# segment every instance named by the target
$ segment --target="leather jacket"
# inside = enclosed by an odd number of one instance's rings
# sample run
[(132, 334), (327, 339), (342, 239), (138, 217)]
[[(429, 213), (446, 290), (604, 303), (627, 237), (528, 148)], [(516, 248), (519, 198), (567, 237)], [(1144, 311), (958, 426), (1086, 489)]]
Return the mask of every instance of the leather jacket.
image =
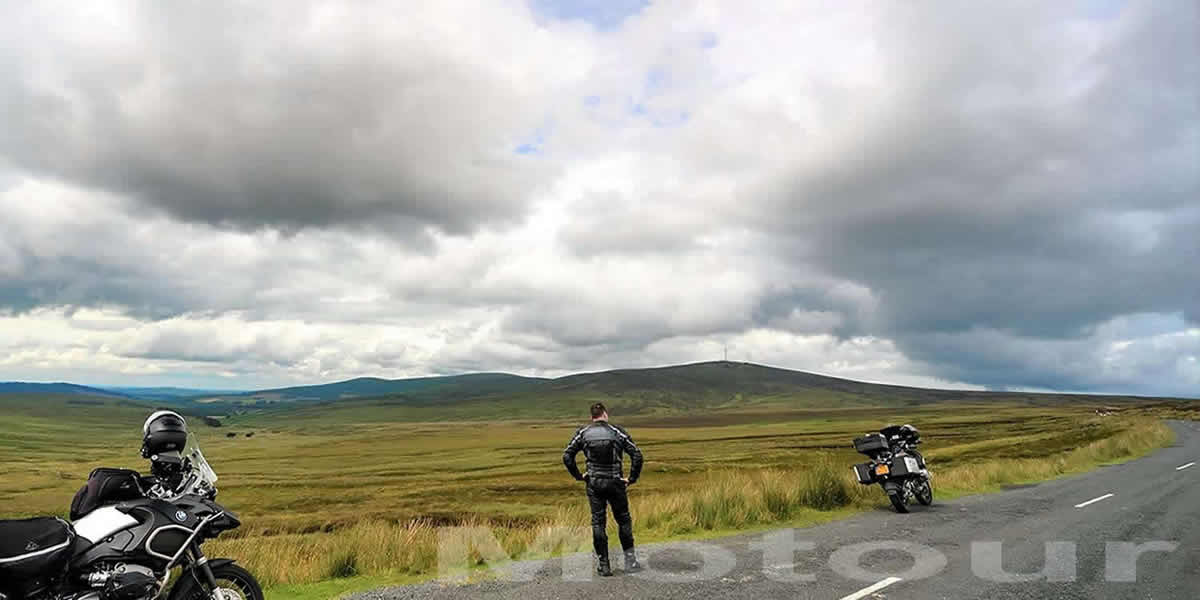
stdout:
[(563, 454), (563, 461), (569, 473), (577, 480), (584, 480), (576, 464), (576, 456), (581, 450), (586, 456), (588, 478), (607, 478), (618, 479), (622, 477), (622, 454), (628, 454), (631, 459), (631, 468), (628, 480), (632, 483), (637, 481), (640, 476), (643, 464), (643, 454), (625, 430), (606, 421), (594, 421), (579, 429), (568, 444)]

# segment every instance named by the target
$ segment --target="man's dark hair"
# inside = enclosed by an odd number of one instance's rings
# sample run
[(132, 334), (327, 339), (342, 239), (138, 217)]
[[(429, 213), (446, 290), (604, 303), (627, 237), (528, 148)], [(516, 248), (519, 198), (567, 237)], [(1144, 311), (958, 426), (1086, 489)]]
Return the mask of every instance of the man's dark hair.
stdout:
[(590, 412), (593, 419), (599, 418), (607, 412), (606, 406), (602, 403), (597, 402), (591, 406)]

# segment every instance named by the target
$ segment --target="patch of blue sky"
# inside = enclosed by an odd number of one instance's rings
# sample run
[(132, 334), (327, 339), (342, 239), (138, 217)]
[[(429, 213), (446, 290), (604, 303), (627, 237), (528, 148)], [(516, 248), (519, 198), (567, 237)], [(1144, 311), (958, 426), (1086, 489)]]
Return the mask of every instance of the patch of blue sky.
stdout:
[(526, 142), (519, 145), (514, 149), (514, 153), (522, 155), (529, 155), (538, 154), (541, 152), (541, 148), (540, 144), (530, 142)]
[(666, 69), (659, 67), (654, 67), (649, 69), (644, 79), (643, 86), (643, 94), (648, 97), (653, 96), (667, 89), (670, 83), (670, 74)]
[(1086, 17), (1090, 19), (1101, 20), (1108, 20), (1117, 18), (1125, 7), (1127, 0), (1077, 0), (1076, 5), (1079, 12)]
[[(608, 97), (595, 95), (585, 97), (582, 102), (589, 111), (591, 117), (614, 127), (619, 127), (640, 121), (659, 128), (668, 128), (681, 126), (690, 119), (690, 111), (677, 107), (661, 107), (648, 102), (649, 98), (642, 96), (612, 96)], [(538, 145), (528, 142), (530, 146), (525, 153), (535, 153)]]
[(675, 111), (663, 111), (652, 114), (648, 117), (652, 125), (661, 128), (669, 128), (678, 127), (686, 123), (690, 118), (690, 113), (685, 110), (679, 110)]
[(515, 154), (524, 155), (538, 155), (543, 154), (549, 134), (550, 126), (547, 125), (534, 130), (512, 149)]
[(686, 108), (678, 106), (663, 106), (663, 102), (656, 102), (655, 99), (670, 91), (673, 83), (670, 71), (664, 67), (656, 66), (647, 70), (642, 77), (639, 89), (632, 93), (594, 94), (583, 97), (581, 102), (593, 118), (618, 126), (624, 121), (645, 121), (656, 127), (668, 128), (681, 125), (690, 119), (690, 113)]
[(530, 6), (535, 13), (545, 17), (566, 21), (583, 21), (590, 24), (600, 31), (611, 31), (619, 28), (625, 19), (640, 12), (649, 4), (649, 0), (530, 0)]
[(682, 109), (668, 108), (653, 108), (642, 102), (638, 102), (631, 99), (628, 106), (628, 112), (632, 117), (646, 120), (655, 127), (664, 128), (677, 127), (687, 122), (690, 117), (690, 112)]

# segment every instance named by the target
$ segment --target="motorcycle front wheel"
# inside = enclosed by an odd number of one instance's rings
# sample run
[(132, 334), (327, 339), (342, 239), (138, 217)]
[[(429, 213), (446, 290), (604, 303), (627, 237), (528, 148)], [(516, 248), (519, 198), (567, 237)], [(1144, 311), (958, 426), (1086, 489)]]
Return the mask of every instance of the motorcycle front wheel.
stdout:
[(235, 564), (228, 564), (214, 568), (213, 573), (218, 585), (217, 594), (210, 593), (193, 577), (183, 577), (172, 591), (170, 596), (171, 600), (264, 600), (264, 595), (260, 585), (250, 572)]

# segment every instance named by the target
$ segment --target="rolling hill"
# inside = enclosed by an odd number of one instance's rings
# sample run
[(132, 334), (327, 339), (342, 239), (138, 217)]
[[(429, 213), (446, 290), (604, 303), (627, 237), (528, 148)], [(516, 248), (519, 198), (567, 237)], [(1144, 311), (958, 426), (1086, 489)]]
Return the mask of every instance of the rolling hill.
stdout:
[(1135, 397), (939, 390), (867, 383), (748, 363), (720, 361), (642, 369), (626, 369), (571, 375), (553, 379), (509, 379), (499, 386), (479, 386), (470, 378), (458, 378), (455, 385), (444, 383), (380, 395), (347, 398), (331, 401), (274, 404), (263, 409), (267, 415), (286, 410), (286, 418), (319, 422), (386, 420), (409, 421), (574, 418), (585, 412), (587, 405), (600, 400), (621, 414), (659, 417), (749, 411), (760, 413), (831, 408), (914, 407), (944, 402), (964, 404), (1011, 403), (1046, 406), (1067, 403), (1098, 405), (1137, 402), (1160, 402), (1165, 400)]
[(104, 398), (131, 398), (132, 396), (124, 393), (93, 387), (61, 382), (53, 383), (7, 382), (0, 382), (0, 396), (7, 395), (36, 395), (59, 396), (92, 396)]
[(145, 400), (156, 400), (171, 401), (199, 397), (238, 394), (243, 392), (240, 390), (230, 390), (226, 389), (220, 390), (173, 387), (123, 387), (105, 386), (100, 389), (130, 397)]
[(6, 394), (92, 396), (127, 399), (167, 406), (194, 415), (274, 415), (316, 420), (470, 420), (504, 418), (554, 418), (578, 416), (591, 402), (604, 402), (624, 415), (666, 416), (687, 414), (700, 410), (718, 413), (731, 410), (767, 411), (880, 406), (894, 407), (917, 406), (941, 402), (976, 403), (999, 402), (1046, 405), (1070, 402), (1101, 405), (1165, 400), (1135, 397), (925, 389), (862, 382), (749, 363), (719, 361), (652, 368), (624, 369), (578, 374), (551, 379), (494, 373), (400, 379), (361, 378), (326, 384), (281, 388), (230, 394), (191, 396), (185, 390), (152, 389), (142, 397), (134, 387), (115, 391), (70, 384), (0, 384), (0, 399)]
[(218, 401), (244, 402), (248, 401), (286, 403), (293, 402), (321, 402), (390, 396), (406, 396), (435, 399), (484, 396), (521, 389), (546, 380), (501, 373), (478, 373), (461, 375), (398, 379), (393, 380), (365, 377), (334, 383), (263, 390), (206, 398), (207, 402)]

